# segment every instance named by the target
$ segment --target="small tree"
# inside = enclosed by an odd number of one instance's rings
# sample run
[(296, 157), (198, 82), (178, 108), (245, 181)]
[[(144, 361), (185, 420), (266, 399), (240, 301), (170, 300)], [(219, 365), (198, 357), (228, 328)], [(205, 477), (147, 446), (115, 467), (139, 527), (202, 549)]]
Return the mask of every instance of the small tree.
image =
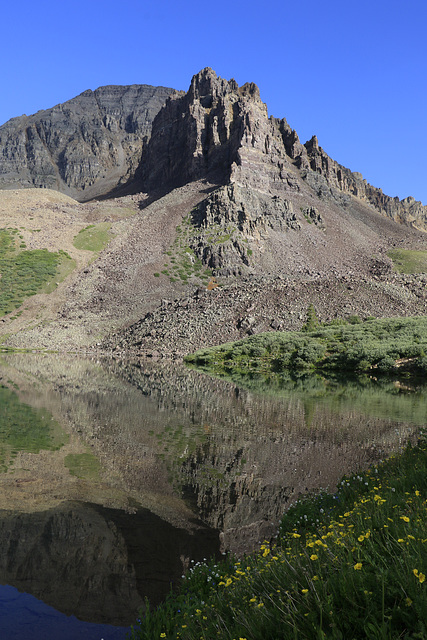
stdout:
[(310, 304), (307, 310), (307, 316), (306, 321), (301, 330), (307, 332), (314, 331), (320, 324), (313, 304)]

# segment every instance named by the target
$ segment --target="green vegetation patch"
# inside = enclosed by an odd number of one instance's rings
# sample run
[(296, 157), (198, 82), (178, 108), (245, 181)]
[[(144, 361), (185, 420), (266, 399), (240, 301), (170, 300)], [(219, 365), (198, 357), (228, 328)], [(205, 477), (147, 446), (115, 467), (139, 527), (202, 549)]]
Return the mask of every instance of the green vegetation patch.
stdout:
[(0, 385), (0, 471), (4, 472), (11, 464), (18, 451), (37, 453), (41, 450), (58, 450), (65, 442), (67, 437), (48, 411), (43, 409), (35, 409), (21, 401), (16, 393), (8, 388)]
[(98, 459), (93, 455), (89, 453), (84, 453), (82, 454), (70, 454), (65, 457), (64, 464), (69, 470), (71, 475), (88, 480), (99, 480), (100, 478), (101, 465)]
[(399, 249), (390, 250), (387, 255), (392, 259), (395, 270), (401, 273), (411, 274), (420, 273), (427, 273), (427, 251), (422, 251)]
[[(166, 254), (170, 260), (164, 264), (165, 269), (160, 272), (169, 278), (171, 282), (176, 282), (180, 281), (186, 285), (189, 281), (195, 284), (203, 284), (207, 285), (211, 275), (211, 270), (205, 268), (202, 262), (193, 249), (192, 246), (200, 232), (192, 223), (192, 217), (190, 212), (176, 228), (176, 239)], [(159, 277), (159, 272), (154, 276)]]
[(10, 229), (0, 229), (0, 317), (10, 313), (21, 306), (25, 299), (41, 291), (50, 292), (55, 288), (58, 281), (66, 276), (74, 267), (74, 263), (64, 251), (50, 252), (45, 249), (33, 250), (23, 250), (17, 244), (16, 230)]
[[(298, 332), (271, 332), (258, 334), (238, 341), (210, 348), (202, 349), (185, 358), (185, 362), (215, 373), (227, 373), (278, 372), (288, 370), (298, 370), (367, 372), (377, 375), (399, 373), (422, 375), (427, 374), (427, 316), (408, 318), (374, 319), (363, 322), (322, 325), (312, 329)], [(314, 322), (310, 322), (308, 327), (312, 328)]]
[(264, 542), (257, 551), (240, 560), (231, 556), (221, 561), (193, 564), (179, 590), (154, 610), (146, 609), (131, 632), (132, 640), (149, 640), (156, 638), (191, 640), (216, 637), (245, 640), (292, 640), (299, 638), (326, 640), (363, 640), (370, 638), (389, 640), (393, 638), (422, 639), (427, 637), (426, 615), (427, 605), (427, 440), (423, 435), (417, 447), (408, 446), (403, 453), (368, 471), (343, 478), (336, 494), (314, 496), (296, 503), (283, 518), (276, 544)]
[(111, 224), (105, 222), (94, 225), (89, 225), (78, 233), (73, 240), (73, 246), (78, 249), (87, 250), (95, 252), (98, 252), (104, 249), (113, 237), (110, 231)]

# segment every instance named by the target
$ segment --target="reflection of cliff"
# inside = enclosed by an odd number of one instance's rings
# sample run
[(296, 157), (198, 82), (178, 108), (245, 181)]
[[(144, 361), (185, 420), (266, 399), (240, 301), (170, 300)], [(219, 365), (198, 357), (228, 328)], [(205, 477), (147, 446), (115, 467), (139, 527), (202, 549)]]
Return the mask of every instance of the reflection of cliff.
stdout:
[[(239, 552), (248, 551), (262, 538), (274, 535), (281, 516), (291, 500), (311, 490), (334, 487), (344, 474), (366, 467), (399, 447), (402, 440), (413, 432), (414, 427), (396, 422), (390, 416), (399, 411), (395, 396), (387, 415), (388, 397), (375, 388), (370, 403), (375, 411), (373, 418), (363, 412), (356, 388), (346, 387), (338, 388), (335, 393), (323, 390), (327, 401), (322, 403), (322, 381), (306, 394), (300, 380), (298, 389), (282, 390), (282, 394), (265, 395), (255, 390), (245, 390), (230, 381), (219, 380), (176, 366), (145, 364), (117, 366), (116, 372), (137, 387), (162, 409), (163, 422), (167, 423), (168, 410), (183, 421), (176, 427), (167, 424), (158, 436), (158, 446), (168, 463), (173, 482), (191, 506), (206, 523), (222, 531), (223, 547)], [(410, 416), (409, 403), (405, 411)]]
[[(58, 358), (52, 364), (46, 356), (36, 364), (27, 357), (14, 356), (8, 359), (47, 377), (51, 379), (61, 399), (61, 410), (68, 423), (75, 426), (101, 461), (105, 474), (140, 501), (149, 494), (150, 501), (143, 504), (168, 519), (171, 513), (190, 524), (193, 512), (208, 525), (223, 532), (223, 547), (246, 552), (262, 537), (269, 537), (277, 528), (278, 521), (289, 502), (306, 491), (335, 486), (340, 476), (367, 466), (395, 450), (415, 431), (415, 425), (397, 421), (399, 397), (393, 396), (393, 404), (387, 405), (388, 394), (382, 396), (379, 388), (367, 403), (366, 389), (337, 388), (335, 395), (318, 380), (308, 381), (310, 388), (297, 381), (294, 388), (277, 390), (269, 395), (254, 388), (244, 389), (231, 381), (216, 379), (185, 368), (176, 363), (153, 362), (121, 363), (109, 360), (104, 363), (62, 359), (62, 371), (58, 371)], [(372, 415), (361, 406), (360, 392), (367, 408), (372, 404)], [(409, 403), (404, 410), (410, 416)], [(182, 497), (192, 510), (186, 509)]]
[(124, 625), (134, 621), (138, 607), (143, 605), (145, 595), (150, 595), (151, 602), (156, 603), (168, 593), (171, 582), (176, 582), (181, 576), (186, 560), (190, 556), (198, 559), (218, 552), (218, 539), (214, 532), (206, 529), (201, 542), (186, 531), (174, 528), (146, 510), (140, 510), (131, 516), (122, 512), (93, 505), (69, 502), (48, 511), (29, 514), (0, 511), (0, 582), (10, 584), (35, 596), (68, 615), (73, 614), (86, 621)]

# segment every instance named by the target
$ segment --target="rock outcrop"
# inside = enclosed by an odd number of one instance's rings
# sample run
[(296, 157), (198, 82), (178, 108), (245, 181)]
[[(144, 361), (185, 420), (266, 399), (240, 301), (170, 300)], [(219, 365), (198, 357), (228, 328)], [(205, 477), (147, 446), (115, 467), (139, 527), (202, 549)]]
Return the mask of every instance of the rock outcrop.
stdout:
[(316, 135), (303, 145), (300, 144), (296, 132), (284, 127), (283, 120), (281, 125), (287, 151), (294, 161), (295, 165), (301, 169), (301, 175), (312, 187), (320, 198), (337, 197), (337, 193), (354, 196), (374, 207), (380, 213), (400, 223), (427, 230), (427, 207), (412, 197), (408, 197), (402, 200), (385, 195), (381, 189), (374, 187), (367, 182), (360, 173), (351, 171), (329, 157), (319, 145)]
[[(55, 320), (55, 339), (60, 348), (94, 345), (117, 351), (185, 353), (206, 343), (237, 339), (246, 334), (278, 328), (300, 328), (308, 304), (314, 304), (321, 320), (349, 316), (425, 314), (426, 306), (425, 283), (418, 277), (408, 279), (392, 272), (398, 251), (417, 251), (422, 273), (427, 225), (427, 208), (411, 199), (401, 200), (390, 198), (327, 156), (314, 137), (304, 145), (286, 121), (270, 117), (255, 85), (220, 79), (212, 69), (206, 68), (193, 77), (188, 93), (150, 88), (150, 100), (158, 101), (144, 120), (128, 119), (119, 115), (130, 110), (112, 107), (125, 99), (118, 89), (108, 104), (108, 118), (100, 125), (98, 105), (88, 142), (99, 135), (85, 165), (82, 159), (82, 132), (88, 124), (89, 107), (83, 115), (77, 142), (61, 142), (64, 160), (76, 149), (76, 163), (50, 164), (53, 154), (32, 154), (34, 176), (48, 175), (64, 189), (65, 168), (68, 182), (77, 185), (77, 173), (81, 171), (89, 182), (78, 198), (88, 199), (108, 184), (109, 189), (124, 181), (123, 190), (113, 192), (123, 206), (121, 215), (135, 214), (121, 224), (111, 210), (101, 214), (102, 203), (90, 203), (81, 220), (108, 222), (113, 239), (97, 259), (65, 284)], [(40, 323), (24, 333), (20, 330), (32, 313), (4, 320), (3, 330), (8, 345), (53, 348), (51, 325)], [(90, 176), (91, 158), (98, 162), (100, 148), (113, 169), (103, 177)], [(57, 135), (54, 120), (64, 118), (64, 104), (51, 112), (51, 127), (42, 131), (50, 149)], [(2, 158), (14, 157), (2, 138), (9, 124), (0, 129)], [(101, 137), (117, 124), (120, 144)], [(36, 132), (45, 115), (31, 116), (32, 126), (21, 130)], [(128, 99), (137, 102), (138, 87), (123, 90)], [(119, 151), (123, 154), (124, 174), (112, 160)], [(75, 100), (90, 103), (96, 98), (89, 92)], [(275, 290), (280, 283), (277, 303), (269, 293)], [(27, 166), (16, 164), (15, 179), (19, 166), (28, 178)], [(125, 145), (134, 145), (134, 153), (125, 154)], [(292, 284), (303, 282), (307, 285), (297, 290)], [(35, 169), (46, 160), (47, 169)], [(165, 312), (163, 300), (172, 301)], [(32, 207), (24, 215), (33, 219)], [(206, 297), (196, 294), (199, 288), (206, 292)], [(167, 99), (162, 107), (159, 92)]]
[(9, 121), (0, 127), (0, 189), (35, 187), (56, 189), (79, 200), (87, 200), (107, 193), (117, 186), (131, 179), (139, 163), (144, 142), (150, 136), (152, 121), (165, 101), (175, 90), (169, 88), (144, 85), (107, 86), (85, 91), (80, 95), (64, 103), (30, 116), (24, 115)]
[(168, 190), (202, 178), (221, 184), (235, 183), (271, 195), (298, 193), (301, 189), (301, 181), (305, 181), (319, 198), (337, 202), (342, 206), (347, 205), (352, 195), (361, 199), (384, 215), (406, 225), (427, 229), (427, 208), (412, 198), (401, 200), (387, 196), (383, 192), (367, 183), (360, 174), (351, 171), (330, 158), (319, 145), (316, 136), (304, 144), (300, 142), (297, 134), (285, 121), (268, 116), (267, 107), (261, 100), (258, 87), (251, 82), (239, 87), (234, 80), (227, 81), (218, 77), (212, 69), (206, 68), (193, 77), (188, 93), (184, 95), (172, 95), (153, 121), (151, 138), (143, 153), (139, 174), (141, 190), (151, 192)]
[(82, 201), (109, 194), (117, 187), (134, 181), (133, 190), (149, 192), (164, 192), (200, 179), (222, 185), (234, 183), (273, 195), (282, 195), (300, 191), (302, 180), (324, 201), (336, 201), (345, 206), (352, 196), (361, 199), (380, 213), (402, 224), (427, 229), (427, 208), (410, 197), (403, 200), (389, 197), (355, 173), (330, 158), (319, 145), (316, 135), (303, 145), (286, 120), (268, 116), (267, 106), (261, 100), (258, 87), (252, 82), (239, 87), (236, 81), (220, 79), (212, 69), (205, 68), (193, 77), (187, 94), (168, 88), (143, 85), (101, 87), (95, 91), (89, 90), (67, 102), (29, 116), (16, 117), (0, 127), (0, 188), (43, 187), (55, 189)]

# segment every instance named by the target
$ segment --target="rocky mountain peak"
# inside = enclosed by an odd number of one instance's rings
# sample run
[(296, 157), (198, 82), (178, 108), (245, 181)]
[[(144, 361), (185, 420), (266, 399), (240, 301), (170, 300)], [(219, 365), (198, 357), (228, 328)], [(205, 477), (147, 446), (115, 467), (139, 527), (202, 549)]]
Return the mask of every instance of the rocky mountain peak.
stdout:
[(237, 86), (233, 80), (228, 81), (217, 76), (214, 70), (209, 67), (206, 67), (196, 74), (192, 78), (188, 93), (188, 99), (191, 101), (198, 100), (204, 108), (211, 108), (213, 103), (219, 96), (223, 96), (231, 92), (236, 92)]
[(226, 80), (218, 76), (214, 70), (207, 66), (197, 74), (193, 76), (188, 93), (188, 100), (198, 100), (204, 108), (210, 108), (217, 103), (218, 99), (224, 99), (227, 95), (230, 99), (232, 94), (236, 100), (240, 97), (244, 97), (260, 100), (260, 94), (259, 89), (255, 83), (251, 82), (246, 83), (240, 87), (234, 79)]
[(53, 188), (82, 201), (118, 193), (117, 188), (154, 193), (167, 191), (201, 179), (222, 186), (234, 183), (243, 187), (288, 200), (291, 194), (301, 192), (303, 184), (311, 189), (314, 197), (344, 205), (353, 197), (366, 202), (382, 214), (402, 223), (427, 230), (427, 207), (412, 199), (391, 198), (367, 183), (359, 173), (353, 172), (329, 157), (319, 144), (316, 135), (302, 145), (297, 134), (284, 119), (270, 117), (256, 84), (248, 82), (239, 87), (234, 79), (226, 80), (218, 76), (212, 68), (207, 67), (194, 75), (186, 93), (162, 87), (150, 87), (146, 85), (108, 86), (86, 91), (69, 101), (31, 116), (17, 117), (0, 127), (0, 188), (33, 187)]

